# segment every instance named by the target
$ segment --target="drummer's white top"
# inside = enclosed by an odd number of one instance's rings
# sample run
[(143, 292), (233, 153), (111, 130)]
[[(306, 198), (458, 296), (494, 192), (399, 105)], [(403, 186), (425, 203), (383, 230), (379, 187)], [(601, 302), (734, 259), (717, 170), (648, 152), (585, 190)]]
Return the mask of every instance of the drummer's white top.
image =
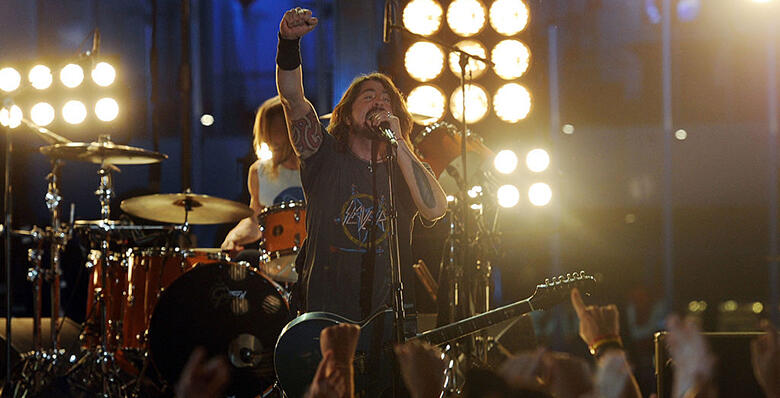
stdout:
[(271, 161), (262, 161), (258, 167), (259, 187), (259, 201), (264, 206), (269, 206), (278, 203), (292, 201), (304, 201), (303, 194), (301, 185), (300, 174), (299, 170), (291, 170), (283, 166), (278, 167), (278, 175), (275, 179), (271, 173)]

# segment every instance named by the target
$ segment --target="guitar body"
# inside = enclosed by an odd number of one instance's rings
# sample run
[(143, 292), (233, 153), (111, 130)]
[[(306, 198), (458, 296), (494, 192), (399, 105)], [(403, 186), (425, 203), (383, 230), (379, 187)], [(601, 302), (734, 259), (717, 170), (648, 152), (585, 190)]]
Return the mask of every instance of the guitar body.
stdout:
[(327, 327), (342, 323), (352, 323), (361, 325), (361, 331), (356, 350), (354, 363), (355, 373), (355, 393), (357, 397), (380, 397), (391, 392), (393, 361), (392, 357), (393, 329), (393, 310), (386, 310), (376, 314), (362, 323), (356, 322), (332, 313), (322, 312), (313, 312), (304, 314), (291, 321), (283, 330), (277, 341), (274, 357), (275, 368), (279, 384), (289, 398), (299, 398), (304, 395), (313, 379), (322, 357), (320, 347), (320, 332)]

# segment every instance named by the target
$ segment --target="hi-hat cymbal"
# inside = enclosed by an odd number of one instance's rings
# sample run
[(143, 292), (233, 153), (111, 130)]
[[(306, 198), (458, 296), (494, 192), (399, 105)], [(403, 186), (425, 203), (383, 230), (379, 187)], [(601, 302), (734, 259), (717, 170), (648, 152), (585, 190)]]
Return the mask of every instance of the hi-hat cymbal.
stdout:
[(110, 142), (92, 142), (88, 143), (74, 142), (45, 146), (40, 148), (40, 152), (49, 157), (59, 159), (80, 161), (98, 164), (129, 165), (146, 164), (157, 163), (167, 158), (167, 155), (161, 153), (124, 145), (118, 145)]
[(138, 217), (159, 222), (179, 224), (184, 223), (186, 214), (186, 221), (190, 224), (215, 224), (235, 222), (252, 215), (252, 210), (249, 206), (233, 201), (201, 194), (183, 193), (174, 193), (172, 194), (158, 194), (135, 197), (122, 201), (120, 206), (123, 211)]

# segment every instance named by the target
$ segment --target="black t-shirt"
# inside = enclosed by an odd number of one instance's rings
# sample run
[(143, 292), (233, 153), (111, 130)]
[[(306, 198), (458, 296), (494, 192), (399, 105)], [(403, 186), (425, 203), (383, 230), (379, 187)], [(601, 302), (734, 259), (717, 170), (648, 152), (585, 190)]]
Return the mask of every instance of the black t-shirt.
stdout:
[[(316, 153), (301, 162), (301, 180), (307, 204), (305, 258), (299, 273), (301, 299), (305, 312), (324, 311), (335, 313), (356, 321), (364, 318), (361, 309), (361, 272), (369, 245), (369, 237), (375, 214), (373, 180), (370, 162), (359, 159), (348, 149), (340, 152), (336, 139), (323, 129), (323, 143)], [(376, 201), (379, 209), (374, 237), (375, 247), (375, 258), (369, 315), (391, 306), (393, 299), (388, 241), (389, 218), (387, 212), (389, 205), (387, 166), (384, 161), (375, 164), (376, 180)], [(411, 230), (417, 210), (399, 167), (395, 164), (395, 189), (397, 209), (400, 256), (406, 303), (413, 303), (413, 278), (411, 252)]]

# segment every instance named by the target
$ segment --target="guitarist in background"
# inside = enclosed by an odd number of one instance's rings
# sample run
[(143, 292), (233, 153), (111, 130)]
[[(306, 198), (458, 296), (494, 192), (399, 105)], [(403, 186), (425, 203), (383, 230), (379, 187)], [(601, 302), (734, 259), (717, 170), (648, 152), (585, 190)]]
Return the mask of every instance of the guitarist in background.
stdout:
[(299, 273), (298, 296), (304, 311), (327, 311), (358, 321), (391, 306), (393, 301), (389, 255), (389, 197), (386, 156), (389, 149), (388, 141), (377, 133), (380, 125), (391, 131), (398, 143), (395, 169), (397, 178), (394, 187), (403, 280), (407, 282), (407, 307), (411, 302), (412, 284), (411, 230), (413, 218), (419, 214), (424, 220), (435, 221), (444, 215), (447, 204), (445, 195), (434, 176), (414, 154), (408, 139), (412, 126), (411, 116), (399, 91), (388, 76), (378, 73), (360, 76), (353, 81), (334, 110), (328, 131), (321, 125), (313, 106), (304, 96), (299, 46), (300, 38), (314, 29), (318, 22), (309, 9), (296, 8), (285, 12), (280, 24), (277, 64), (277, 86), (287, 120), (289, 138), (300, 161), (301, 180), (308, 207), (306, 225), (307, 237), (303, 250), (307, 254)]

